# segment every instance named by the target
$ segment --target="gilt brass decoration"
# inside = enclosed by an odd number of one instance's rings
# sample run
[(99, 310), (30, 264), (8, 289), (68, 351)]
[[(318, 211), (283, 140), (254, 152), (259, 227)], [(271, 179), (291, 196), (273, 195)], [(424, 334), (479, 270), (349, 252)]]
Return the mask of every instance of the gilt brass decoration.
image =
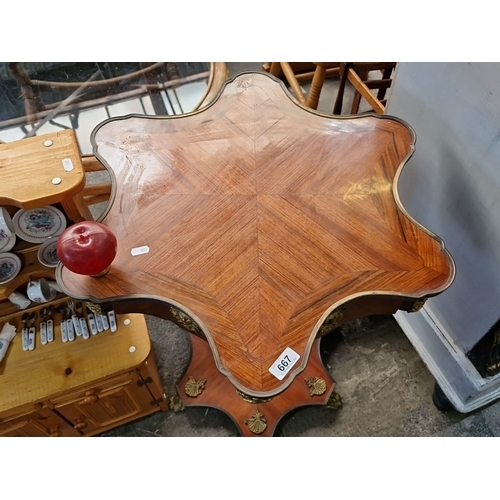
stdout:
[(495, 333), (492, 345), (488, 352), (486, 364), (487, 366), (487, 376), (493, 376), (500, 372), (500, 330), (497, 330)]
[(245, 423), (249, 428), (252, 433), (257, 435), (263, 433), (267, 426), (267, 421), (263, 414), (258, 411), (256, 411), (250, 419), (245, 420), (244, 424)]
[(312, 377), (310, 378), (305, 380), (310, 392), (310, 396), (319, 396), (325, 393), (327, 389), (327, 386), (325, 380), (321, 378), (317, 377)]
[(194, 397), (192, 398), (199, 396), (202, 392), (204, 388), (206, 381), (202, 380), (195, 380), (191, 375), (185, 385), (185, 393), (190, 397)]
[(194, 320), (187, 315), (187, 314), (180, 310), (174, 307), (170, 307), (170, 312), (181, 327), (191, 332), (200, 334), (201, 330)]
[(345, 308), (341, 306), (341, 307), (337, 308), (330, 312), (330, 313), (325, 320), (319, 329), (319, 335), (322, 336), (330, 332), (336, 328), (342, 319), (344, 314)]
[(341, 396), (337, 392), (333, 392), (330, 397), (327, 403), (326, 402), (326, 406), (328, 409), (337, 410), (343, 407)]
[(181, 398), (178, 394), (175, 395), (170, 397), (170, 408), (175, 412), (179, 412), (184, 410), (185, 408), (184, 404)]
[(251, 404), (266, 403), (272, 400), (273, 399), (272, 397), (268, 398), (263, 398), (253, 397), (246, 394), (238, 390), (237, 389), (237, 394), (246, 402)]
[(423, 298), (425, 299), (416, 300), (418, 301), (413, 302), (412, 306), (409, 310), (409, 312), (418, 312), (424, 305), (427, 299), (428, 298)]
[(90, 311), (95, 314), (103, 314), (103, 311), (101, 305), (88, 301), (86, 301), (85, 304)]

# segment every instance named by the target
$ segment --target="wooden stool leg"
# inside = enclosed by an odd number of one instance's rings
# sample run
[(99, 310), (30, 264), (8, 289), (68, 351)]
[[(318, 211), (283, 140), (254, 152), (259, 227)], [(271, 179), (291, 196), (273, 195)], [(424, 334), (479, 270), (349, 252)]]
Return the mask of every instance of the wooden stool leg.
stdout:
[(269, 73), (274, 76), (277, 77), (279, 77), (281, 70), (281, 66), (279, 62), (271, 62), (270, 65)]
[(313, 109), (317, 109), (319, 99), (324, 82), (326, 74), (326, 68), (322, 66), (318, 65), (315, 70), (309, 93), (305, 105)]
[(83, 193), (81, 192), (71, 198), (67, 198), (61, 201), (61, 203), (69, 219), (76, 223), (85, 220), (94, 220), (94, 219), (83, 197)]
[(281, 62), (280, 64), (284, 74), (295, 96), (300, 102), (301, 104), (306, 105), (306, 99), (291, 67), (288, 62)]

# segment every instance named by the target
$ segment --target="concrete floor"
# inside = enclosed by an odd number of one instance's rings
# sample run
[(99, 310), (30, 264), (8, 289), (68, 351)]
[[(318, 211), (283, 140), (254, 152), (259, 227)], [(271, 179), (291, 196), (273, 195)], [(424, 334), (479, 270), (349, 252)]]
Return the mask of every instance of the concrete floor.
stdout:
[[(392, 316), (372, 316), (344, 325), (323, 339), (321, 347), (322, 359), (333, 379), (337, 381), (336, 392), (342, 396), (343, 408), (335, 411), (320, 407), (304, 407), (294, 410), (282, 419), (277, 435), (321, 437), (334, 436), (491, 436), (500, 434), (500, 406), (493, 405), (484, 411), (471, 415), (439, 411), (432, 402), (434, 379)], [(179, 412), (170, 411), (157, 414), (107, 432), (103, 436), (238, 436), (237, 429), (230, 417), (215, 408), (191, 408)], [(188, 362), (190, 349), (188, 337), (180, 328), (170, 322), (147, 316), (147, 320), (157, 361), (165, 390), (169, 396), (175, 394), (175, 382), (181, 378)], [(331, 112), (336, 94), (336, 81), (332, 80), (324, 89), (318, 109), (325, 112)], [(247, 70), (260, 70), (263, 63), (228, 63), (230, 75)], [(349, 109), (351, 96), (347, 92), (344, 110)]]
[[(392, 316), (373, 316), (344, 325), (323, 339), (321, 349), (322, 360), (337, 384), (336, 391), (342, 396), (343, 406), (340, 410), (330, 410), (320, 407), (302, 407), (286, 415), (281, 422), (279, 436), (345, 436), (431, 436), (444, 431), (466, 416), (455, 412), (444, 413), (437, 410), (431, 401), (434, 380)], [(172, 410), (157, 414), (107, 432), (104, 436), (237, 436), (238, 432), (232, 420), (221, 411), (211, 408), (192, 408), (176, 413)], [(187, 335), (179, 328), (170, 322), (147, 316), (147, 320), (160, 373), (167, 395), (175, 395), (175, 384), (181, 377), (189, 359), (190, 346)]]

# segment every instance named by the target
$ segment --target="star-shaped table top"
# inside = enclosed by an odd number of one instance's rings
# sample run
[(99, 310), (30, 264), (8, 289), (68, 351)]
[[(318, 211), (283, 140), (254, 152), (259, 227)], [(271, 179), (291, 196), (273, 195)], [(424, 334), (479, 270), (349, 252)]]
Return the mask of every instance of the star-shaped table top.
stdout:
[[(77, 275), (60, 266), (57, 279), (69, 295), (99, 302), (128, 301), (132, 310), (144, 298), (160, 307), (170, 305), (189, 314), (210, 344), (218, 367), (244, 393), (260, 396), (280, 393), (305, 366), (312, 345), (324, 320), (333, 311), (356, 300), (374, 297), (414, 299), (439, 294), (451, 284), (454, 276), (454, 264), (440, 239), (411, 219), (399, 202), (395, 185), (401, 169), (413, 151), (414, 135), (408, 126), (393, 117), (359, 116), (346, 118), (319, 114), (297, 104), (285, 91), (282, 84), (266, 74), (242, 74), (226, 84), (218, 98), (210, 106), (191, 114), (172, 117), (131, 116), (107, 120), (94, 131), (95, 154), (110, 170), (114, 178), (112, 201), (103, 221), (118, 238), (118, 254), (107, 275), (97, 278)], [(268, 370), (288, 347), (301, 357), (281, 381)], [(133, 256), (131, 249), (148, 246), (149, 252)]]

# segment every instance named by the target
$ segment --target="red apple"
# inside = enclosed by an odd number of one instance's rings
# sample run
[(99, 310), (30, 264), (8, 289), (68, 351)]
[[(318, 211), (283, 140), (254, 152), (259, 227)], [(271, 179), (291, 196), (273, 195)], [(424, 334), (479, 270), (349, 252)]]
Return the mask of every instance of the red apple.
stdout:
[(103, 224), (93, 221), (82, 221), (67, 228), (59, 237), (57, 245), (57, 254), (62, 263), (71, 271), (77, 274), (94, 276), (104, 274), (108, 269), (115, 257), (117, 252), (117, 240), (114, 234)]

